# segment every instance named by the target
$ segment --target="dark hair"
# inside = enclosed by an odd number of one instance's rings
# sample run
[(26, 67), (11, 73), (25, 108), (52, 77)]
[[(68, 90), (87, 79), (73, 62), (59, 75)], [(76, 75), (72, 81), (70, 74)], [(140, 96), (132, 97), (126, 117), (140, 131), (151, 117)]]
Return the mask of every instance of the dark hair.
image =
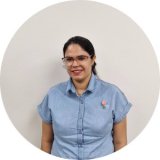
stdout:
[[(64, 45), (63, 50), (63, 54), (65, 58), (65, 53), (67, 49), (70, 44), (77, 44), (81, 46), (91, 57), (92, 58), (94, 57), (95, 53), (95, 52), (94, 48), (91, 42), (87, 39), (83, 37), (79, 36), (77, 36), (70, 38)], [(92, 71), (96, 76), (97, 74), (97, 72), (95, 66), (96, 68), (96, 63), (95, 61), (92, 67)]]

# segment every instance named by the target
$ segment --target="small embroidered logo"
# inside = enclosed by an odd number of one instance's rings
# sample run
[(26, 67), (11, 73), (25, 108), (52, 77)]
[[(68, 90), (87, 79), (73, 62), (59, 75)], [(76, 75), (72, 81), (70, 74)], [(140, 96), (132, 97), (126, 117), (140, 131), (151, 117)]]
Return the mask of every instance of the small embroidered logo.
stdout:
[(101, 104), (102, 104), (103, 109), (106, 108), (106, 104), (107, 104), (105, 100), (102, 100)]

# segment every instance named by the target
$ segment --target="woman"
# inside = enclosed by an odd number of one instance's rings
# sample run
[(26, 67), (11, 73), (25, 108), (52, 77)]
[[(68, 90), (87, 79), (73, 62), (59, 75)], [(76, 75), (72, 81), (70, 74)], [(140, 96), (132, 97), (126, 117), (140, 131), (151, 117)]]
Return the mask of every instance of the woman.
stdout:
[(95, 67), (96, 65), (95, 60), (96, 58), (94, 48), (91, 42), (83, 37), (77, 36), (69, 39), (65, 44), (63, 50), (64, 56), (63, 61), (70, 78), (67, 82), (61, 83), (51, 88), (38, 108), (39, 113), (42, 118), (42, 132), (41, 149), (44, 151), (59, 157), (69, 159), (76, 159), (80, 160), (96, 158), (108, 155), (118, 150), (127, 144), (126, 123), (126, 115), (131, 107), (131, 103), (129, 103), (121, 90), (114, 85), (103, 81), (98, 78)]

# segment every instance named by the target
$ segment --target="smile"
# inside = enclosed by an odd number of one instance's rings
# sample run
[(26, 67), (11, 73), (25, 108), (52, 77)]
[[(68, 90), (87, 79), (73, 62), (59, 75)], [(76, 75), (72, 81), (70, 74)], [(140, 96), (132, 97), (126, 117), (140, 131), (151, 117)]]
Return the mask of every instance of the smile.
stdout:
[(74, 74), (78, 75), (79, 74), (84, 70), (72, 70), (71, 72)]

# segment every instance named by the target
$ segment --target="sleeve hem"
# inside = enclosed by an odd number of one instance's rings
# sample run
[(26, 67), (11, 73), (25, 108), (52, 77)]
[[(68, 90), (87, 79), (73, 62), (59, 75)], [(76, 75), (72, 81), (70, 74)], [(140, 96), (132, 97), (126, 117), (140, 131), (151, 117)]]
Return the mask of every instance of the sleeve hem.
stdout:
[(37, 110), (42, 120), (43, 121), (50, 124), (53, 122), (49, 120), (42, 114), (42, 111), (39, 105), (37, 108)]
[(118, 123), (124, 119), (129, 111), (132, 105), (133, 104), (129, 103), (125, 106), (125, 111), (124, 109), (123, 113), (119, 114), (121, 115), (119, 116), (114, 120), (114, 124)]

